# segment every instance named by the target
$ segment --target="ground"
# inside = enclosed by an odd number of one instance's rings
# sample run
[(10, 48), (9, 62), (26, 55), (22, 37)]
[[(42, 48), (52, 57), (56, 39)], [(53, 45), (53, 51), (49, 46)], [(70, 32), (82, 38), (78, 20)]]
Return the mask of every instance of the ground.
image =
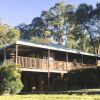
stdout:
[(0, 96), (0, 100), (100, 100), (100, 95), (85, 95), (87, 94), (79, 95), (74, 95), (76, 94), (71, 95), (63, 94), (58, 95), (56, 94), (57, 95), (54, 94), (49, 95), (51, 94), (48, 95), (42, 94), (35, 95), (31, 94), (33, 95), (8, 95)]
[[(0, 96), (0, 100), (100, 100), (100, 89), (83, 89), (79, 90), (75, 90), (69, 91), (64, 92), (65, 94), (54, 94), (54, 91), (53, 94), (35, 94), (21, 95), (4, 95)], [(63, 93), (63, 91), (61, 92)]]

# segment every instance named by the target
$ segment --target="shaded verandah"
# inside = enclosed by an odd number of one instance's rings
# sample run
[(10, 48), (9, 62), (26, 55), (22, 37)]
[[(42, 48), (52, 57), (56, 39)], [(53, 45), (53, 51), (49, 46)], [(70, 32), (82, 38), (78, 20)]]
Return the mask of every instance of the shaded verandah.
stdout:
[[(6, 61), (4, 62), (8, 61), (8, 63), (12, 59), (15, 63), (20, 65), (20, 68), (29, 68), (34, 67), (38, 68), (40, 66), (42, 67), (40, 68), (41, 70), (43, 66), (44, 69), (48, 70), (50, 68), (51, 70), (55, 69), (55, 71), (57, 70), (62, 71), (66, 71), (79, 68), (85, 68), (85, 67), (97, 65), (97, 61), (99, 57), (87, 55), (83, 55), (79, 53), (64, 52), (55, 50), (46, 49), (34, 47), (19, 45), (13, 45), (13, 46), (8, 48), (4, 48), (4, 51), (3, 49), (0, 55), (1, 55), (0, 61)], [(44, 65), (41, 64), (45, 63), (44, 64)], [(30, 61), (30, 65), (29, 63)], [(34, 61), (34, 65), (33, 63)]]

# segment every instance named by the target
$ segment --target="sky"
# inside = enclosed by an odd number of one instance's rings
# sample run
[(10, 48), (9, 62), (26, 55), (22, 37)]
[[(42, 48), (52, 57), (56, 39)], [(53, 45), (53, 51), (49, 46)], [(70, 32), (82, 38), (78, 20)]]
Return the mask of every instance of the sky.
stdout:
[(10, 25), (11, 26), (16, 26), (22, 23), (26, 23), (27, 24), (32, 23), (30, 22), (34, 19), (32, 18), (38, 17), (40, 16), (42, 11), (47, 10), (51, 7), (55, 5), (55, 3), (62, 1), (64, 1), (69, 4), (69, 3), (73, 4), (77, 7), (80, 3), (85, 3), (90, 4), (94, 6), (95, 6), (96, 3), (100, 2), (100, 0), (0, 0), (0, 17), (2, 18), (2, 22)]

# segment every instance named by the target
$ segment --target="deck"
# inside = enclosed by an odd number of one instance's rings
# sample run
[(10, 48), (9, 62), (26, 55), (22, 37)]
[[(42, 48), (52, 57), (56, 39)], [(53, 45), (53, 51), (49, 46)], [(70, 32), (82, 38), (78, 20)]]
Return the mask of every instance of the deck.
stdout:
[(15, 61), (15, 58), (5, 60), (2, 64), (9, 65), (14, 64), (16, 62), (18, 66), (18, 68), (22, 71), (27, 71), (42, 72), (49, 72), (47, 71), (51, 72), (62, 73), (66, 73), (71, 70), (79, 69), (83, 68), (81, 69), (86, 68), (91, 68), (97, 65), (85, 64), (72, 62), (62, 61), (57, 61), (53, 60), (49, 61), (51, 60), (48, 61), (47, 59), (43, 59), (35, 58), (27, 57), (17, 56), (17, 60), (16, 58), (17, 61)]

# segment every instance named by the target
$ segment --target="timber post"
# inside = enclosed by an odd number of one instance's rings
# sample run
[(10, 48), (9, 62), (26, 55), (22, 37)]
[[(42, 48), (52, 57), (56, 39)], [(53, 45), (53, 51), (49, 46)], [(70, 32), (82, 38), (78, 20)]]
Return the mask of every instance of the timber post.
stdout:
[(18, 45), (16, 43), (16, 57), (15, 62), (17, 66), (17, 62), (18, 50)]
[(50, 83), (50, 50), (48, 48), (48, 86)]
[(83, 54), (82, 56), (82, 60), (81, 63), (83, 67)]
[(66, 53), (66, 73), (68, 69), (68, 53)]

